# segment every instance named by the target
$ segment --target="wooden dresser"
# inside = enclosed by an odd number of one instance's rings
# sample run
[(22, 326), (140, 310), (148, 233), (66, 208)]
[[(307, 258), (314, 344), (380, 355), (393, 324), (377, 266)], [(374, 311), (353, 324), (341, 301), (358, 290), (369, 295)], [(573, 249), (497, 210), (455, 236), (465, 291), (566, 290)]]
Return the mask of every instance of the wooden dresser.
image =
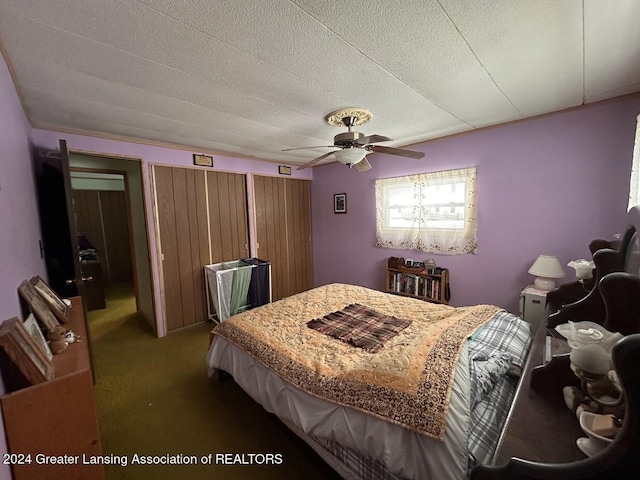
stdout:
[(64, 326), (80, 336), (81, 341), (70, 344), (66, 350), (54, 356), (55, 376), (53, 380), (28, 387), (3, 395), (0, 399), (9, 451), (14, 480), (36, 479), (40, 480), (77, 479), (98, 480), (106, 478), (103, 466), (87, 464), (92, 456), (98, 457), (102, 454), (98, 429), (89, 346), (83, 309), (80, 297), (73, 297), (68, 321)]

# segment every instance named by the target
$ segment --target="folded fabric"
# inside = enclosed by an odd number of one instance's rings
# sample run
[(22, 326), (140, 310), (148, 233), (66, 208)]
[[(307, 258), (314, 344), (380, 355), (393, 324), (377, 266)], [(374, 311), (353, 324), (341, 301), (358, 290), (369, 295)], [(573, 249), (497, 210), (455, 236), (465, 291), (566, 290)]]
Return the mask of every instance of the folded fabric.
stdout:
[(365, 350), (370, 353), (376, 353), (383, 347), (385, 342), (392, 338), (412, 323), (410, 320), (398, 318), (382, 314), (368, 307), (358, 304), (350, 304), (343, 309), (326, 315), (322, 318), (314, 319), (308, 322), (307, 326), (320, 332)]
[(472, 409), (489, 394), (497, 383), (509, 370), (512, 365), (512, 355), (505, 352), (495, 352), (488, 356), (479, 355), (474, 358), (470, 364), (471, 369), (476, 381), (471, 383), (471, 401)]

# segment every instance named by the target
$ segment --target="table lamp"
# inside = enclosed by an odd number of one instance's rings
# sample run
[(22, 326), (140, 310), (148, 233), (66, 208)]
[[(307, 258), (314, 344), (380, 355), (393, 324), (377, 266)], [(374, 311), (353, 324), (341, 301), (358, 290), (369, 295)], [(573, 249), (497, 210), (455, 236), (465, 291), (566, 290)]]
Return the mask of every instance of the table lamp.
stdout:
[(531, 267), (529, 268), (528, 273), (536, 276), (534, 283), (535, 287), (542, 290), (549, 291), (555, 289), (555, 279), (564, 277), (565, 273), (561, 265), (556, 256), (548, 255), (539, 255)]

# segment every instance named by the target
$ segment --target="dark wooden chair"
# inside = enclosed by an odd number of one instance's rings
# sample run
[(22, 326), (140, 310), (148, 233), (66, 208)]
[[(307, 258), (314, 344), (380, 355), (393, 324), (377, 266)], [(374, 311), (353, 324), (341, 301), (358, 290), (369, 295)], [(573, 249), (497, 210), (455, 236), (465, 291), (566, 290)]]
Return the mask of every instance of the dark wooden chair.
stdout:
[[(607, 274), (598, 282), (603, 301), (605, 314), (604, 327), (611, 331), (617, 331), (626, 336), (614, 346), (612, 354), (614, 366), (619, 377), (625, 394), (625, 414), (620, 432), (608, 447), (591, 458), (567, 463), (542, 463), (513, 458), (501, 466), (478, 466), (471, 473), (470, 480), (579, 480), (640, 479), (640, 332), (640, 277), (622, 271)], [(577, 379), (571, 372), (569, 354), (555, 357), (547, 364), (534, 368), (531, 372), (531, 388), (543, 395), (553, 393), (558, 397), (562, 386), (574, 383)]]
[[(600, 280), (610, 273), (624, 271), (629, 249), (636, 230), (634, 226), (628, 225), (618, 246), (613, 244), (604, 240), (595, 240), (591, 242), (590, 249), (593, 253), (593, 260), (595, 265), (593, 279), (589, 283), (574, 282), (562, 285), (555, 290), (547, 294), (547, 312), (549, 312), (548, 327), (554, 327), (569, 320), (575, 321), (586, 320), (601, 324), (603, 323), (605, 315), (604, 303), (600, 291)], [(609, 247), (616, 246), (616, 250)]]
[[(562, 306), (579, 301), (587, 295), (595, 286), (598, 273), (595, 266), (592, 271), (592, 278), (581, 281), (575, 281), (562, 284), (547, 294), (546, 306), (548, 314), (558, 311)], [(596, 239), (589, 243), (589, 250), (592, 257), (599, 250), (606, 249), (622, 251), (621, 242), (612, 242), (601, 239)], [(628, 238), (626, 233), (624, 238)], [(628, 235), (629, 240), (632, 236)]]
[[(605, 311), (605, 319), (603, 326), (608, 330), (614, 332), (618, 332), (624, 335), (630, 335), (640, 332), (640, 279), (636, 276), (632, 274), (624, 272), (616, 272), (605, 276), (600, 282), (600, 290), (604, 301)], [(637, 368), (640, 370), (640, 364)]]
[(472, 470), (470, 480), (607, 480), (611, 479), (624, 480), (637, 480), (640, 476), (640, 417), (638, 413), (640, 405), (640, 333), (622, 339), (613, 349), (613, 361), (625, 391), (626, 401), (626, 411), (624, 421), (620, 432), (616, 438), (605, 450), (590, 458), (575, 462), (556, 464), (537, 463), (513, 458), (506, 464), (501, 466), (479, 466)]

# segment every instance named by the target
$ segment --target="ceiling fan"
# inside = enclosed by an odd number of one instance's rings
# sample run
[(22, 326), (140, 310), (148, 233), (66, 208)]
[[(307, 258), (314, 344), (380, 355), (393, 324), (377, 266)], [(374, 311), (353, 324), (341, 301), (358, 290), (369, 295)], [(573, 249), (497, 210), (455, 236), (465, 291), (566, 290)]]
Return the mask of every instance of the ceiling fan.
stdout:
[(298, 170), (310, 167), (333, 154), (339, 162), (346, 165), (350, 168), (354, 166), (361, 172), (369, 170), (371, 166), (366, 157), (367, 153), (377, 152), (417, 159), (423, 158), (425, 153), (377, 145), (373, 143), (392, 141), (389, 137), (375, 134), (366, 136), (359, 132), (353, 131), (352, 127), (364, 124), (371, 120), (372, 115), (369, 111), (359, 108), (348, 108), (335, 111), (326, 116), (326, 120), (331, 126), (347, 126), (347, 131), (334, 136), (334, 144), (330, 146), (324, 145), (320, 146), (291, 148), (282, 150), (287, 151), (316, 148), (326, 148), (338, 147), (339, 149), (322, 155), (298, 167)]

